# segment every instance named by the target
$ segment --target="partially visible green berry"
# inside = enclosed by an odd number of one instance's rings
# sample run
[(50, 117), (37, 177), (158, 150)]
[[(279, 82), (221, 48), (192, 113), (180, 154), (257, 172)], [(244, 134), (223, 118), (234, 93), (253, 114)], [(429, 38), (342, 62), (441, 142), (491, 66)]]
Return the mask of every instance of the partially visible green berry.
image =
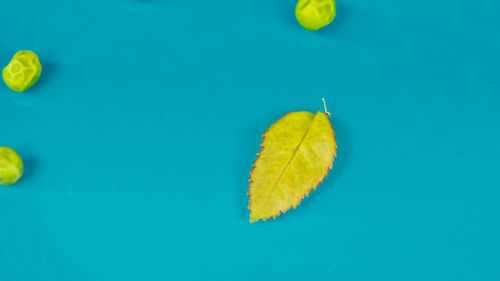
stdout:
[(23, 161), (17, 152), (12, 149), (8, 147), (0, 147), (0, 185), (9, 185), (13, 184), (19, 180), (23, 173), (24, 169)]
[(300, 0), (297, 5), (295, 11), (296, 17), (299, 23), (305, 28), (312, 31), (317, 30), (324, 27), (330, 23), (334, 19), (336, 11), (335, 0)]
[(23, 91), (31, 87), (38, 79), (41, 73), (42, 68), (38, 56), (34, 52), (30, 51), (18, 51), (14, 56), (11, 61), (3, 70), (2, 75), (5, 82), (8, 87), (15, 91)]

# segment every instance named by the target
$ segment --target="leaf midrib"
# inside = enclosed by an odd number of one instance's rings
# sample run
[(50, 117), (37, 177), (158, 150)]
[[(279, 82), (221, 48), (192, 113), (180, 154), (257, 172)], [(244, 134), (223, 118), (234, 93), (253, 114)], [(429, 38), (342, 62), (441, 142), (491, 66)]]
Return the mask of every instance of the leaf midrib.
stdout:
[(292, 162), (304, 140), (308, 134), (310, 130), (310, 128), (316, 116), (314, 116), (311, 121), (306, 130), (302, 138), (299, 143), (294, 150), (292, 157), (290, 159), (286, 164), (283, 169), (272, 188), (268, 193), (266, 196), (265, 200), (267, 200), (270, 196), (270, 195), (274, 190), (278, 184), (283, 175), (290, 164)]

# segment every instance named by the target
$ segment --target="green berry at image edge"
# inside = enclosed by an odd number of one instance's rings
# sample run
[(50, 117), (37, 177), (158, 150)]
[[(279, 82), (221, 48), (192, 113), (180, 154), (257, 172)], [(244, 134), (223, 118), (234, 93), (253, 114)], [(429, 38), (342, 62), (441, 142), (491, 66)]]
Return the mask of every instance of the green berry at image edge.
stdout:
[(18, 153), (11, 148), (7, 147), (0, 147), (0, 185), (10, 185), (16, 183), (22, 176), (24, 171), (24, 167), (22, 159)]
[(300, 0), (297, 4), (295, 12), (298, 21), (305, 29), (313, 31), (322, 28), (326, 26), (334, 19), (336, 12), (336, 6), (334, 0)]
[(3, 69), (2, 76), (5, 83), (8, 87), (15, 91), (24, 91), (33, 86), (40, 76), (42, 69), (38, 56), (34, 52), (30, 51), (18, 51), (13, 57), (9, 64)]

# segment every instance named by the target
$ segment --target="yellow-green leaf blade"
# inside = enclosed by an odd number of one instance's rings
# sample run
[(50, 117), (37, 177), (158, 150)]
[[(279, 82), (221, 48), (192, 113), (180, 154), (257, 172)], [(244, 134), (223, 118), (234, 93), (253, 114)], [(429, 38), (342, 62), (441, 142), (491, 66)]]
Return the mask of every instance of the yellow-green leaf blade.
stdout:
[(332, 166), (336, 148), (334, 132), (330, 122), (325, 114), (321, 112), (314, 114), (307, 112), (293, 112), (286, 115), (271, 126), (263, 136), (262, 149), (251, 173), (249, 193), (250, 197), (249, 207), (251, 211), (250, 218), (251, 222), (276, 216), (292, 207), (296, 207), (304, 197), (322, 181)]

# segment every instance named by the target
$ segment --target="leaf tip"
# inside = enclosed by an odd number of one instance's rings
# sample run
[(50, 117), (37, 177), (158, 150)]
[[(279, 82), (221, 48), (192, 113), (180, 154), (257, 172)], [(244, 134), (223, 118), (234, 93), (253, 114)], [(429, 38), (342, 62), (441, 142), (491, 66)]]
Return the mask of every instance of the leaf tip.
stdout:
[(249, 219), (250, 223), (251, 223), (255, 222), (261, 219), (252, 214), (252, 211), (250, 215), (250, 221)]

